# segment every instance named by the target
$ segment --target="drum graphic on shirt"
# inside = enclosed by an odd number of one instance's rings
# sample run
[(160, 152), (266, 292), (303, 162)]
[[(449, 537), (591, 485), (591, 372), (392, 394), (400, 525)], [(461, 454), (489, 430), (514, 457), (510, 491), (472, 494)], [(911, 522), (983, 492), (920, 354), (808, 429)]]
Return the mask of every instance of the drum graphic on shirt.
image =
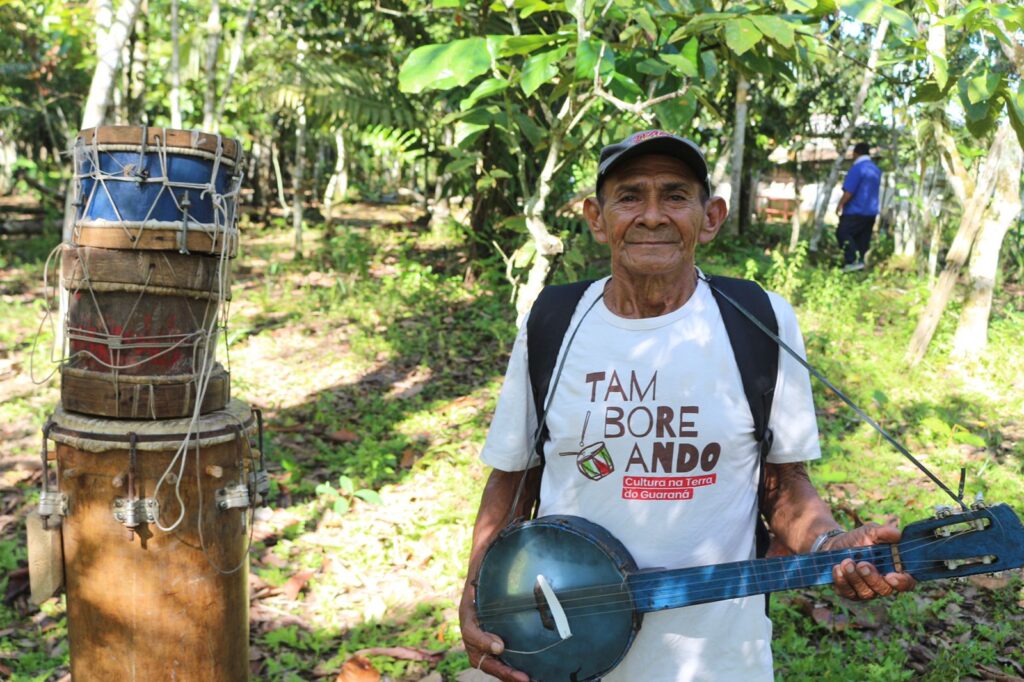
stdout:
[(579, 451), (570, 451), (560, 452), (560, 456), (575, 456), (577, 468), (582, 475), (590, 480), (597, 481), (614, 472), (614, 462), (604, 442), (600, 441), (587, 445), (585, 438), (586, 431), (591, 413), (588, 411), (582, 428)]

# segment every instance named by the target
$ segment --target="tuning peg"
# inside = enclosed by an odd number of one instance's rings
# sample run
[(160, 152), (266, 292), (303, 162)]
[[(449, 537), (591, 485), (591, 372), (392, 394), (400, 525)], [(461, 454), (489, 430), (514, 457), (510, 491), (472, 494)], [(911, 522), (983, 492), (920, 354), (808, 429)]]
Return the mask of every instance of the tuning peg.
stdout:
[(953, 514), (953, 508), (948, 505), (935, 505), (935, 517), (939, 519), (946, 518)]
[(984, 501), (983, 493), (979, 491), (976, 495), (973, 503), (971, 506), (971, 510), (980, 510), (986, 508), (987, 506)]

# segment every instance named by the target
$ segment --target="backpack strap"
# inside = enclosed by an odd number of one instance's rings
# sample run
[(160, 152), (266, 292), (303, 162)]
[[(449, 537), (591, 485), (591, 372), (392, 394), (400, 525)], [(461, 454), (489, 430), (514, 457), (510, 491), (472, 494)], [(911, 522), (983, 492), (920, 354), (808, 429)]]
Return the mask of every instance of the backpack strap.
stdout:
[(542, 431), (537, 443), (537, 452), (543, 466), (544, 444), (548, 439), (547, 423), (541, 423), (551, 379), (562, 343), (576, 308), (584, 293), (595, 280), (587, 280), (568, 284), (547, 286), (541, 291), (530, 312), (527, 322), (527, 349), (529, 373), (536, 413)]
[[(720, 276), (708, 276), (707, 281), (718, 305), (740, 373), (744, 390), (755, 426), (754, 436), (759, 445), (759, 464), (757, 501), (759, 511), (764, 497), (766, 460), (773, 443), (773, 434), (768, 426), (779, 366), (779, 347), (775, 341), (755, 326), (734, 304), (740, 305), (774, 333), (778, 335), (778, 323), (768, 295), (759, 285), (752, 281)], [(757, 556), (765, 557), (770, 539), (764, 521), (759, 517), (755, 529)]]

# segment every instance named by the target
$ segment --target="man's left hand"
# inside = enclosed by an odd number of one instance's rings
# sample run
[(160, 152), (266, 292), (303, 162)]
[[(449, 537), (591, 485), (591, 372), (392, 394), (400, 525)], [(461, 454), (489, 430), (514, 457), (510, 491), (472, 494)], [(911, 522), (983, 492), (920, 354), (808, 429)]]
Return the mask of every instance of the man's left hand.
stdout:
[[(866, 562), (856, 562), (848, 558), (832, 568), (835, 589), (841, 596), (853, 600), (869, 600), (879, 597), (894, 596), (899, 593), (913, 590), (917, 582), (909, 573), (897, 572), (881, 575), (873, 564)], [(889, 544), (898, 542), (902, 533), (893, 521), (885, 526), (869, 523), (837, 536), (826, 543), (824, 549), (829, 551), (839, 549), (880, 544)]]

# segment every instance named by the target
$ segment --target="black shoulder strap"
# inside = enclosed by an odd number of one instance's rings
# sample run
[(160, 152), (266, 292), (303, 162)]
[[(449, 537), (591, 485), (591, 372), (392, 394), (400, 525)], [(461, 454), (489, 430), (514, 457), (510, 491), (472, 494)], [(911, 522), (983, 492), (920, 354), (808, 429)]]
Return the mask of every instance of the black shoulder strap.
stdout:
[(770, 437), (768, 426), (779, 365), (779, 348), (776, 342), (760, 330), (729, 301), (726, 296), (742, 306), (774, 333), (778, 335), (778, 324), (768, 295), (756, 282), (713, 275), (708, 281), (721, 313), (741, 376), (745, 394), (754, 420), (756, 441), (761, 442)]
[[(532, 307), (527, 322), (527, 348), (529, 372), (536, 413), (539, 421), (544, 413), (544, 404), (559, 351), (575, 310), (584, 293), (594, 280), (588, 280), (569, 284), (545, 286)], [(546, 423), (542, 427), (543, 433), (537, 444), (538, 455), (543, 459), (543, 446), (548, 437)]]
[[(751, 322), (734, 304), (739, 304), (777, 336), (778, 324), (767, 293), (753, 281), (717, 276), (712, 276), (707, 280), (718, 305), (741, 376), (742, 383), (755, 426), (755, 438), (759, 444), (759, 463), (757, 501), (760, 510), (764, 496), (766, 459), (772, 446), (773, 436), (768, 426), (777, 378), (779, 363), (779, 348), (776, 342)], [(756, 552), (759, 557), (765, 556), (770, 542), (768, 530), (760, 514), (755, 528)], [(769, 605), (766, 598), (766, 613)]]

